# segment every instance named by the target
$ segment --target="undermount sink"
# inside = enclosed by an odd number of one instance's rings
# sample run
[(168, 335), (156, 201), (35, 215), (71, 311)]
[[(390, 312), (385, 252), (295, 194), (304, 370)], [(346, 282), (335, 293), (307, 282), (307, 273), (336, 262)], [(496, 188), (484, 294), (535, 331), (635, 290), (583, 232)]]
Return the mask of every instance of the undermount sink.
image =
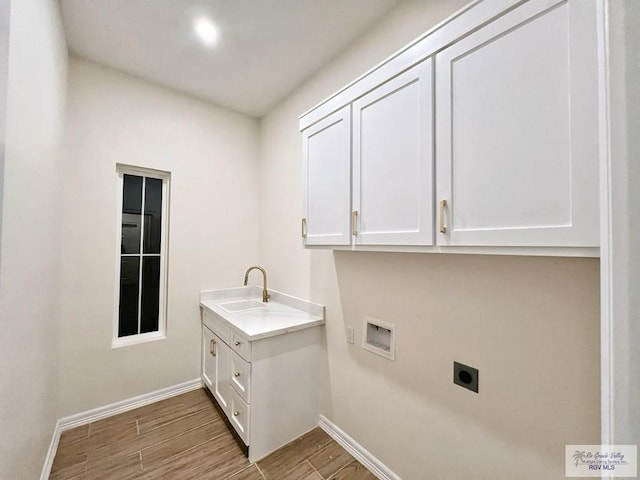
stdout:
[(266, 308), (266, 304), (260, 301), (256, 300), (241, 300), (237, 301), (233, 301), (219, 304), (217, 305), (229, 313), (235, 313), (244, 311), (257, 309)]
[(248, 342), (260, 340), (273, 336), (291, 333), (295, 331), (322, 325), (324, 324), (325, 315), (324, 306), (317, 304), (273, 290), (268, 291), (271, 298), (268, 303), (261, 301), (264, 293), (263, 288), (256, 286), (245, 286), (205, 291), (200, 291), (200, 306), (203, 312), (203, 324), (209, 323), (210, 330), (214, 331), (217, 325), (222, 325), (225, 332), (233, 332), (244, 337)]

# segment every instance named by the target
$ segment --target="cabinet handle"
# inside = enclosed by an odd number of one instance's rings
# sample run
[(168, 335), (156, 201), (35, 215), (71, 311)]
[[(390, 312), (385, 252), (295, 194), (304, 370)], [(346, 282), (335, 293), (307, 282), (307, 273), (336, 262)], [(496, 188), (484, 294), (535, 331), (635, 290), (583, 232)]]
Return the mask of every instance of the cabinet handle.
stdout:
[(215, 340), (212, 339), (210, 342), (210, 353), (212, 356), (216, 356), (216, 344)]
[(301, 225), (301, 235), (303, 239), (306, 239), (307, 235), (307, 218), (305, 217), (306, 218), (302, 218)]
[(356, 210), (355, 209), (352, 213), (352, 235), (355, 236), (358, 234), (357, 224), (358, 220), (358, 211)]
[(236, 341), (235, 344), (235, 346), (240, 346), (241, 342), (240, 341)]
[(440, 233), (444, 233), (443, 234), (447, 232), (447, 228), (444, 222), (444, 212), (446, 205), (447, 207), (447, 203), (446, 199), (441, 199), (439, 205), (439, 229)]
[(238, 417), (240, 413), (239, 411), (235, 411), (234, 410), (233, 415), (237, 417), (237, 415)]
[(240, 376), (240, 372), (235, 372), (234, 375), (234, 377), (238, 377)]

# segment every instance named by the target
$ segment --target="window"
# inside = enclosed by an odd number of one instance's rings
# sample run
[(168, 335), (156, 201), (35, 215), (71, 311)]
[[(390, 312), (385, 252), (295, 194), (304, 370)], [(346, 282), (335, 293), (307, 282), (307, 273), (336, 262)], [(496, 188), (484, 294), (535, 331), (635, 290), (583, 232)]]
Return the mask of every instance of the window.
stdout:
[(165, 327), (167, 244), (169, 173), (118, 165), (117, 169), (118, 197), (118, 228), (117, 298), (116, 321), (113, 346), (121, 346), (164, 338)]

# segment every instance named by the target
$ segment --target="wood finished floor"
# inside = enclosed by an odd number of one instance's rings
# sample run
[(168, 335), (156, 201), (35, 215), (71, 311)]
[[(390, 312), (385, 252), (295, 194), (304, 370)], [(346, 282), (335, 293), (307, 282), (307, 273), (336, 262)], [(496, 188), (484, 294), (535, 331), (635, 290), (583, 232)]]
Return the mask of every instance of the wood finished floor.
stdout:
[(375, 477), (324, 432), (317, 428), (281, 448), (256, 464), (251, 464), (241, 451), (204, 390), (200, 389), (62, 433), (49, 480), (81, 480), (110, 479), (117, 480), (150, 479), (193, 480), (375, 480)]

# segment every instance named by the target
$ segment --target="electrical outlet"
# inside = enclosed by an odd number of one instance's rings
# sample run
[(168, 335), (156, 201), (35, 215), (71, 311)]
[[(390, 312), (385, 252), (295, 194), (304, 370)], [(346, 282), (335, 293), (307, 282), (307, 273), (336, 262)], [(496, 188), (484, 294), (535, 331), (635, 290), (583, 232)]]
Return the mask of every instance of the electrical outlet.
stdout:
[(475, 392), (478, 393), (478, 389), (479, 373), (478, 369), (462, 364), (458, 362), (454, 361), (454, 369), (453, 382), (457, 385)]
[(346, 335), (347, 343), (352, 344), (354, 344), (354, 335), (355, 337), (354, 327), (350, 326), (346, 326)]

